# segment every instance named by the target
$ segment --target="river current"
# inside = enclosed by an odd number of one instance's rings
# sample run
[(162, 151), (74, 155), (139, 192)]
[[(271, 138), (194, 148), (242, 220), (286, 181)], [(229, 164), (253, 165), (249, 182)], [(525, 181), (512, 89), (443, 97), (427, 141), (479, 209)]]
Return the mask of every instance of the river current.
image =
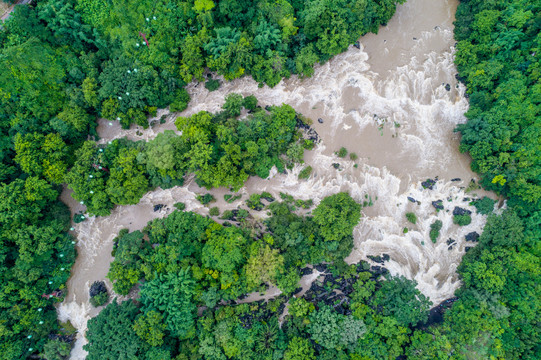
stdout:
[[(178, 115), (187, 116), (202, 110), (213, 112), (219, 111), (226, 95), (232, 92), (256, 96), (261, 106), (289, 104), (297, 111), (314, 120), (313, 126), (321, 138), (319, 146), (305, 154), (305, 162), (314, 169), (309, 180), (297, 180), (298, 173), (306, 165), (298, 165), (284, 175), (273, 171), (268, 179), (250, 178), (239, 192), (244, 194), (243, 199), (229, 205), (223, 199), (226, 189), (212, 189), (220, 211), (237, 208), (251, 193), (267, 191), (278, 197), (279, 192), (285, 192), (302, 199), (313, 199), (316, 205), (323, 197), (346, 190), (357, 200), (363, 203), (369, 195), (374, 205), (363, 208), (361, 221), (354, 230), (355, 248), (345, 261), (351, 263), (366, 260), (368, 255), (388, 254), (391, 258), (384, 265), (394, 275), (401, 275), (417, 281), (419, 290), (436, 305), (453, 294), (460, 285), (456, 270), (467, 247), (474, 245), (465, 241), (465, 235), (474, 231), (481, 233), (486, 217), (475, 212), (468, 199), (487, 194), (478, 190), (466, 194), (465, 189), (476, 176), (470, 169), (470, 157), (458, 152), (459, 137), (453, 130), (457, 124), (467, 121), (463, 114), (469, 109), (464, 87), (455, 80), (453, 25), (458, 0), (410, 0), (399, 7), (391, 21), (376, 34), (368, 34), (360, 39), (359, 48), (353, 46), (323, 65), (318, 65), (312, 78), (300, 79), (294, 76), (281, 82), (274, 88), (261, 87), (249, 77), (223, 83), (217, 91), (208, 92), (202, 84), (192, 83), (187, 87), (192, 99), (187, 110), (179, 114), (169, 114), (167, 110), (159, 110), (157, 118), (166, 115), (166, 122), (145, 130), (141, 129), (122, 130), (118, 124), (100, 119), (98, 130), (102, 143), (125, 136), (133, 140), (148, 140), (167, 129), (175, 129), (174, 121)], [(105, 279), (111, 260), (112, 241), (121, 229), (140, 230), (153, 218), (165, 216), (173, 210), (176, 202), (185, 202), (187, 210), (207, 215), (209, 211), (194, 198), (209, 191), (197, 187), (192, 178), (188, 178), (184, 186), (166, 190), (159, 189), (146, 194), (137, 205), (116, 207), (108, 217), (92, 218), (74, 226), (77, 243), (78, 256), (68, 283), (68, 296), (58, 308), (60, 321), (69, 320), (80, 331), (70, 359), (84, 359), (86, 354), (82, 347), (86, 341), (83, 336), (87, 321), (99, 312), (88, 303), (88, 290), (93, 281)], [(455, 205), (472, 211), (472, 223), (462, 228), (452, 223), (452, 211)], [(442, 221), (441, 235), (435, 244), (429, 240), (430, 225), (437, 219)], [(343, 146), (360, 157), (355, 161), (337, 158), (333, 153)], [(61, 197), (74, 212), (84, 210), (66, 189)], [(433, 190), (423, 189), (420, 182), (438, 177)], [(406, 221), (406, 212), (414, 212), (418, 219), (415, 225)], [(431, 202), (442, 199), (445, 210), (437, 212)], [(166, 204), (160, 211), (153, 211), (156, 204)], [(453, 239), (455, 244), (450, 250), (447, 239)], [(265, 213), (254, 213), (255, 217), (264, 217)], [(333, 163), (340, 163), (339, 169), (333, 168)]]

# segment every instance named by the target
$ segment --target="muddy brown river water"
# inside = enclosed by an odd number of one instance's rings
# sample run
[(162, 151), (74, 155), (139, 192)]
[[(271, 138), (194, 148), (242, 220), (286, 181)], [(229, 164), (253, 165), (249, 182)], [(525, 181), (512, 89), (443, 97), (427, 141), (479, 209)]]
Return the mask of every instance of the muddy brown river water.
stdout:
[[(202, 110), (219, 111), (227, 93), (255, 94), (261, 105), (290, 104), (298, 111), (314, 120), (314, 127), (323, 141), (305, 156), (305, 161), (314, 168), (311, 179), (299, 181), (297, 175), (304, 165), (299, 165), (285, 175), (273, 172), (269, 179), (250, 178), (242, 189), (243, 199), (231, 204), (222, 201), (227, 189), (213, 189), (220, 211), (240, 206), (250, 193), (267, 191), (278, 197), (278, 192), (285, 192), (302, 199), (314, 199), (316, 205), (323, 197), (346, 190), (358, 201), (363, 201), (367, 195), (373, 199), (374, 205), (364, 208), (361, 222), (354, 230), (355, 248), (346, 260), (352, 263), (367, 259), (367, 255), (389, 254), (391, 259), (385, 265), (391, 273), (416, 280), (420, 290), (436, 304), (451, 296), (460, 285), (456, 272), (467, 245), (464, 236), (471, 231), (481, 232), (487, 217), (473, 212), (471, 225), (459, 227), (452, 223), (452, 210), (456, 205), (474, 211), (464, 198), (486, 195), (479, 191), (466, 194), (464, 189), (475, 175), (469, 168), (470, 158), (458, 152), (459, 136), (452, 130), (465, 120), (464, 114), (468, 107), (464, 87), (455, 81), (453, 23), (457, 0), (410, 0), (399, 7), (391, 21), (376, 34), (369, 34), (360, 39), (360, 49), (353, 47), (317, 68), (311, 79), (289, 78), (273, 88), (260, 87), (249, 77), (225, 83), (216, 91), (208, 92), (202, 84), (191, 83), (187, 88), (192, 98), (189, 108), (180, 114), (169, 114), (167, 110), (160, 110), (157, 119), (166, 114), (167, 121), (146, 130), (138, 129), (124, 130), (115, 122), (100, 120), (98, 130), (103, 143), (124, 136), (134, 140), (148, 140), (167, 129), (174, 129), (174, 121), (178, 115), (187, 116)], [(85, 359), (83, 348), (87, 320), (98, 313), (100, 309), (92, 309), (88, 302), (88, 290), (93, 281), (105, 279), (111, 260), (112, 241), (120, 229), (127, 228), (131, 231), (143, 228), (149, 220), (165, 216), (174, 209), (173, 204), (180, 201), (187, 204), (186, 210), (208, 215), (208, 209), (195, 200), (196, 194), (207, 193), (188, 178), (184, 187), (165, 190), (159, 189), (146, 194), (137, 205), (116, 207), (109, 217), (92, 218), (74, 226), (77, 239), (78, 256), (68, 283), (68, 295), (58, 309), (61, 321), (70, 320), (80, 331), (71, 359)], [(439, 240), (435, 245), (429, 239), (430, 226), (437, 218), (443, 223)], [(343, 146), (360, 157), (355, 162), (337, 158), (333, 153)], [(83, 209), (65, 190), (62, 196), (74, 212)], [(421, 180), (440, 177), (433, 190), (422, 189)], [(407, 211), (416, 213), (418, 220), (414, 226), (404, 219)], [(430, 203), (442, 199), (446, 210), (437, 212)], [(451, 251), (446, 242), (449, 237), (457, 241)], [(155, 204), (166, 204), (159, 212), (152, 211)], [(334, 169), (332, 163), (340, 163), (340, 169)], [(254, 216), (265, 217), (264, 212)]]

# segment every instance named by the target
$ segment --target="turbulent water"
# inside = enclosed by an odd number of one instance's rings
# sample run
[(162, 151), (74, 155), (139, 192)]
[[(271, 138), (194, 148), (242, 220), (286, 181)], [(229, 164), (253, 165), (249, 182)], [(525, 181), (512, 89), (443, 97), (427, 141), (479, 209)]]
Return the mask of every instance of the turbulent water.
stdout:
[[(453, 24), (457, 0), (409, 0), (406, 4), (399, 6), (396, 15), (377, 35), (371, 34), (361, 38), (359, 50), (352, 46), (348, 51), (317, 67), (313, 78), (300, 80), (296, 77), (283, 81), (274, 88), (260, 87), (249, 77), (222, 84), (218, 91), (208, 93), (202, 84), (189, 84), (188, 90), (192, 98), (189, 108), (179, 115), (187, 116), (202, 110), (219, 111), (226, 95), (231, 92), (257, 96), (261, 105), (290, 104), (298, 111), (315, 120), (313, 126), (323, 140), (314, 150), (306, 154), (305, 161), (314, 168), (311, 179), (300, 181), (296, 179), (302, 164), (286, 174), (273, 173), (269, 179), (250, 178), (242, 189), (243, 199), (231, 204), (223, 202), (224, 189), (212, 190), (221, 211), (235, 208), (253, 192), (269, 191), (276, 197), (281, 190), (301, 199), (314, 199), (316, 205), (323, 197), (346, 190), (358, 201), (365, 201), (368, 195), (374, 205), (364, 208), (361, 222), (354, 230), (355, 248), (346, 261), (354, 263), (371, 255), (389, 254), (391, 259), (384, 264), (391, 273), (416, 280), (419, 288), (435, 304), (451, 296), (460, 285), (456, 270), (467, 245), (463, 236), (473, 230), (480, 233), (487, 217), (475, 213), (466, 198), (474, 195), (465, 193), (464, 188), (475, 175), (469, 169), (470, 158), (457, 152), (459, 138), (453, 131), (457, 124), (465, 121), (464, 113), (468, 108), (464, 87), (455, 81)], [(150, 219), (166, 216), (177, 201), (185, 202), (188, 210), (207, 215), (209, 210), (194, 199), (196, 195), (207, 191), (198, 187), (191, 178), (184, 187), (147, 193), (138, 205), (116, 207), (109, 217), (89, 219), (75, 226), (79, 254), (68, 283), (68, 296), (58, 309), (60, 320), (69, 320), (84, 334), (87, 319), (99, 312), (88, 304), (88, 288), (93, 281), (105, 279), (111, 260), (112, 241), (122, 227), (132, 230), (142, 229)], [(175, 115), (162, 110), (157, 118), (166, 115), (166, 123), (147, 129), (121, 130), (117, 123), (101, 120), (98, 130), (103, 142), (125, 136), (133, 140), (150, 139), (166, 129), (174, 129)], [(473, 211), (471, 224), (464, 227), (453, 225), (451, 212), (456, 205)], [(336, 158), (334, 154), (342, 145), (359, 155), (356, 168), (353, 161)], [(434, 245), (429, 238), (430, 225), (438, 218), (443, 224), (438, 242)], [(70, 358), (85, 359), (82, 347), (86, 340), (80, 334)], [(423, 189), (421, 181), (439, 176), (433, 190)], [(66, 190), (62, 196), (75, 212), (79, 207)], [(418, 219), (416, 226), (406, 221), (406, 212), (414, 212)], [(446, 209), (438, 213), (430, 203), (441, 199)], [(451, 251), (446, 242), (449, 237), (457, 241)], [(152, 211), (155, 204), (167, 205), (158, 212)], [(340, 163), (340, 169), (333, 168), (333, 163)], [(416, 202), (408, 201), (407, 197), (415, 198)]]

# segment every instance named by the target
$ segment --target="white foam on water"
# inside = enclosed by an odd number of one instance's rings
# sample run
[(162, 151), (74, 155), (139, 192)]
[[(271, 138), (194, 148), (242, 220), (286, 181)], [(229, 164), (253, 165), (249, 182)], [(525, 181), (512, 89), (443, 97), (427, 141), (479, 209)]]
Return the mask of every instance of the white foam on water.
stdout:
[[(217, 91), (210, 92), (200, 83), (191, 83), (186, 87), (192, 99), (187, 109), (179, 114), (171, 114), (165, 109), (159, 110), (155, 120), (164, 116), (165, 122), (146, 129), (122, 130), (116, 121), (101, 120), (98, 130), (103, 143), (125, 136), (133, 140), (149, 140), (167, 129), (175, 130), (174, 122), (177, 116), (188, 116), (200, 111), (219, 112), (226, 95), (232, 92), (256, 96), (261, 106), (289, 104), (299, 112), (313, 119), (322, 118), (324, 123), (313, 122), (323, 142), (304, 157), (314, 170), (308, 180), (299, 181), (298, 175), (305, 165), (298, 165), (281, 175), (274, 167), (268, 179), (250, 178), (242, 189), (243, 199), (230, 204), (222, 200), (228, 189), (201, 190), (190, 177), (183, 188), (158, 189), (145, 195), (137, 205), (115, 207), (109, 217), (93, 218), (76, 225), (79, 255), (68, 284), (69, 293), (65, 302), (59, 306), (59, 318), (71, 320), (82, 335), (86, 329), (86, 320), (97, 313), (88, 303), (88, 287), (94, 280), (104, 280), (111, 258), (112, 241), (120, 229), (141, 230), (149, 220), (168, 215), (176, 202), (184, 202), (187, 210), (207, 215), (209, 210), (196, 200), (197, 194), (212, 193), (220, 210), (233, 209), (242, 204), (250, 193), (267, 191), (278, 198), (280, 191), (301, 199), (313, 199), (316, 205), (325, 197), (345, 190), (359, 202), (367, 201), (368, 194), (374, 205), (363, 208), (361, 221), (354, 229), (354, 250), (346, 260), (351, 263), (366, 260), (368, 255), (389, 254), (391, 259), (384, 265), (390, 272), (417, 281), (419, 290), (435, 304), (451, 296), (460, 285), (456, 270), (467, 245), (463, 236), (472, 231), (481, 232), (487, 217), (476, 213), (470, 205), (463, 187), (475, 175), (470, 171), (468, 157), (457, 152), (458, 138), (453, 132), (456, 125), (466, 121), (464, 114), (468, 107), (464, 86), (456, 83), (455, 74), (451, 8), (456, 7), (456, 1), (411, 0), (399, 7), (396, 15), (378, 35), (369, 35), (361, 40), (361, 49), (352, 48), (323, 65), (317, 65), (312, 78), (302, 80), (295, 76), (281, 82), (273, 88), (261, 87), (249, 77), (223, 83)], [(456, 205), (472, 211), (472, 222), (468, 226), (458, 227), (452, 223), (452, 210)], [(342, 146), (359, 154), (356, 168), (353, 161), (338, 158), (332, 153)], [(436, 220), (442, 221), (440, 236), (434, 245), (429, 238), (430, 225)], [(71, 359), (84, 359), (83, 338), (80, 334)], [(440, 179), (432, 190), (422, 189), (421, 181), (439, 175)], [(437, 212), (430, 202), (442, 199), (446, 210)], [(414, 212), (418, 219), (415, 225), (408, 223), (405, 216), (406, 212)], [(434, 24), (424, 24), (428, 19), (417, 19), (430, 13), (430, 21), (441, 21)], [(457, 242), (450, 251), (446, 242), (450, 237)], [(167, 206), (155, 213), (153, 207), (159, 203)], [(415, 198), (420, 204), (408, 202), (407, 196)], [(464, 181), (450, 182), (453, 177), (461, 177)], [(401, 44), (407, 37), (412, 46)], [(253, 213), (258, 218), (266, 217), (263, 213)], [(334, 169), (333, 163), (341, 164), (339, 169)], [(450, 84), (450, 91), (445, 90), (445, 84)]]

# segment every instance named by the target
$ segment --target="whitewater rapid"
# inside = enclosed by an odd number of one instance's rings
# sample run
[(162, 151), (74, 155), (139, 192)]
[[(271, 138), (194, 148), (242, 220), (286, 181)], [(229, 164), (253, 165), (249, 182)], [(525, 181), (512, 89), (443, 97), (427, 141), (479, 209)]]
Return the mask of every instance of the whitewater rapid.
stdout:
[[(316, 205), (324, 197), (346, 190), (359, 202), (372, 199), (373, 205), (363, 208), (361, 221), (354, 229), (354, 249), (346, 261), (353, 263), (367, 259), (368, 255), (388, 254), (391, 259), (384, 264), (390, 273), (416, 280), (418, 289), (436, 305), (453, 294), (460, 285), (456, 270), (467, 247), (474, 245), (465, 241), (465, 235), (474, 231), (481, 233), (487, 216), (476, 214), (468, 199), (487, 194), (480, 191), (466, 193), (465, 188), (476, 175), (469, 168), (470, 158), (458, 152), (459, 137), (453, 131), (457, 124), (465, 122), (464, 113), (469, 109), (464, 87), (455, 80), (453, 23), (457, 0), (409, 0), (406, 4), (400, 5), (393, 19), (377, 35), (369, 34), (361, 39), (359, 49), (354, 47), (323, 65), (317, 65), (313, 78), (301, 79), (294, 76), (281, 82), (275, 88), (261, 87), (249, 77), (225, 83), (216, 91), (210, 93), (202, 84), (192, 83), (186, 87), (192, 99), (187, 110), (179, 114), (171, 114), (165, 109), (159, 110), (154, 126), (145, 130), (138, 128), (123, 131), (118, 123), (100, 119), (98, 132), (103, 143), (125, 136), (133, 140), (149, 140), (167, 129), (175, 130), (174, 121), (177, 116), (188, 116), (203, 110), (215, 112), (220, 110), (226, 95), (232, 92), (256, 96), (262, 106), (288, 104), (315, 121), (313, 125), (322, 141), (314, 150), (306, 153), (305, 162), (314, 168), (309, 180), (298, 180), (298, 174), (305, 165), (298, 165), (284, 175), (273, 171), (268, 179), (250, 178), (240, 192), (245, 196), (231, 205), (222, 200), (227, 189), (212, 189), (221, 212), (241, 206), (250, 193), (268, 191), (277, 198), (282, 191), (301, 199), (313, 199)], [(165, 216), (174, 210), (173, 203), (184, 202), (187, 210), (207, 215), (209, 211), (194, 198), (209, 191), (198, 187), (192, 178), (188, 178), (184, 187), (165, 190), (159, 189), (146, 194), (137, 205), (116, 207), (108, 217), (92, 218), (74, 226), (79, 254), (68, 283), (68, 296), (58, 309), (60, 321), (70, 320), (80, 333), (70, 358), (83, 360), (86, 354), (82, 349), (87, 320), (99, 312), (88, 304), (88, 290), (93, 281), (105, 279), (111, 260), (112, 241), (121, 229), (140, 230), (152, 219)], [(452, 210), (457, 206), (472, 211), (472, 223), (461, 228), (452, 222)], [(430, 225), (436, 220), (442, 221), (441, 235), (435, 245), (429, 238)], [(337, 158), (333, 153), (343, 146), (360, 157), (355, 161)], [(74, 212), (83, 208), (64, 191), (63, 198)], [(439, 176), (433, 190), (423, 189), (421, 181)], [(414, 225), (406, 221), (406, 212), (415, 212), (419, 221)], [(437, 212), (431, 203), (442, 199), (445, 209)], [(165, 204), (161, 211), (153, 211), (156, 204)], [(456, 242), (451, 250), (447, 243), (448, 238)], [(339, 169), (334, 168), (333, 163), (340, 163)], [(158, 124), (162, 116), (166, 123)], [(264, 217), (263, 211), (254, 216)]]

